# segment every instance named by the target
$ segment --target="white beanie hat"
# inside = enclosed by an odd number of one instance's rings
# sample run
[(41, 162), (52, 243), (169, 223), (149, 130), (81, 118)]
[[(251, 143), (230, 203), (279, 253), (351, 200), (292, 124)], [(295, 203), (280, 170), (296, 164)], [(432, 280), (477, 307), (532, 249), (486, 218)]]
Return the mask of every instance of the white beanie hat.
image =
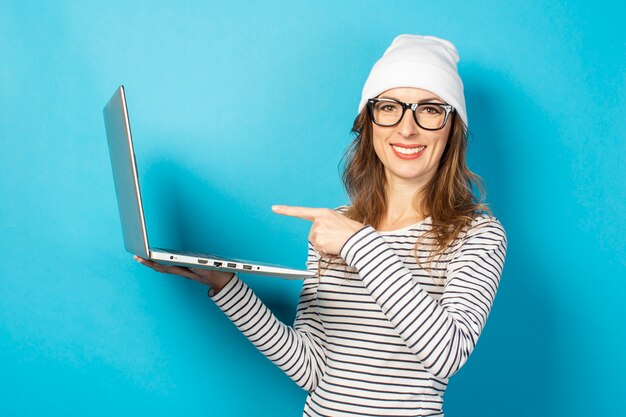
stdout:
[(458, 73), (457, 66), (459, 55), (454, 44), (446, 40), (431, 36), (410, 35), (406, 34), (397, 36), (381, 58), (374, 65), (364, 86), (358, 112), (362, 111), (368, 100), (392, 88), (411, 87), (423, 89), (435, 94), (447, 103), (454, 107), (463, 121), (468, 125), (465, 103), (463, 83)]

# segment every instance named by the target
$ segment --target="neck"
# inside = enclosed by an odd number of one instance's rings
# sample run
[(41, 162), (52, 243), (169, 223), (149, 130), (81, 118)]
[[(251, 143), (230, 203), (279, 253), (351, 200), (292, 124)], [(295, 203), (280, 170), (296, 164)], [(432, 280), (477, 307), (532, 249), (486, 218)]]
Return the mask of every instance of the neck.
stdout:
[(394, 227), (401, 226), (405, 226), (416, 222), (426, 217), (426, 216), (414, 207), (419, 207), (423, 199), (423, 188), (412, 184), (388, 180), (386, 192), (387, 200), (387, 208), (382, 220), (382, 226)]

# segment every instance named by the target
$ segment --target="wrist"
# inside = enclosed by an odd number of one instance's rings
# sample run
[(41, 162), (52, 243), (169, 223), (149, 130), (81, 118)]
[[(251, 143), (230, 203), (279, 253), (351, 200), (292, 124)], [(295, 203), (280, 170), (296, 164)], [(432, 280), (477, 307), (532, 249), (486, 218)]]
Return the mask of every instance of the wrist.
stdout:
[(347, 261), (346, 257), (347, 253), (347, 249), (349, 248), (352, 243), (352, 241), (356, 236), (360, 234), (360, 232), (369, 227), (371, 227), (368, 225), (360, 225), (363, 226), (358, 229), (350, 236), (344, 242), (341, 247), (338, 254), (341, 258)]
[(211, 296), (217, 295), (234, 277), (236, 273), (224, 273), (223, 279), (220, 279), (220, 281), (215, 283), (209, 284), (209, 288), (208, 295)]

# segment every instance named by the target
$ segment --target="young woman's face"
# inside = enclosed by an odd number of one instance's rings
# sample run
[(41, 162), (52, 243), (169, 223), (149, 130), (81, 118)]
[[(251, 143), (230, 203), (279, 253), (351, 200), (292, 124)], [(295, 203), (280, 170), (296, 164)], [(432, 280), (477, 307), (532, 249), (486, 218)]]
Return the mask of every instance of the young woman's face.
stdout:
[[(408, 184), (421, 189), (435, 174), (449, 135), (451, 120), (451, 115), (442, 129), (433, 131), (423, 129), (416, 124), (411, 111), (407, 109), (401, 120), (397, 125), (390, 127), (382, 127), (373, 123), (373, 143), (375, 151), (385, 168), (387, 183)], [(391, 98), (405, 103), (436, 102), (446, 104), (438, 96), (425, 90), (414, 88), (395, 88), (380, 94), (377, 98)], [(414, 153), (417, 146), (425, 146), (424, 150)]]

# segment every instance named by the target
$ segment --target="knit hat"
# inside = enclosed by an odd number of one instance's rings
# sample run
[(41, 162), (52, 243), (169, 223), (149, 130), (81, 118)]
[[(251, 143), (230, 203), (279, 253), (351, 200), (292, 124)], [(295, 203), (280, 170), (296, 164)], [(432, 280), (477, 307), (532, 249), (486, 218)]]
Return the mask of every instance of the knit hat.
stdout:
[(364, 86), (358, 112), (362, 111), (368, 100), (392, 88), (411, 87), (423, 89), (435, 94), (447, 103), (454, 107), (463, 121), (468, 125), (465, 103), (463, 83), (458, 73), (457, 66), (459, 55), (454, 45), (449, 41), (435, 37), (403, 34), (396, 37), (384, 54), (374, 65)]

